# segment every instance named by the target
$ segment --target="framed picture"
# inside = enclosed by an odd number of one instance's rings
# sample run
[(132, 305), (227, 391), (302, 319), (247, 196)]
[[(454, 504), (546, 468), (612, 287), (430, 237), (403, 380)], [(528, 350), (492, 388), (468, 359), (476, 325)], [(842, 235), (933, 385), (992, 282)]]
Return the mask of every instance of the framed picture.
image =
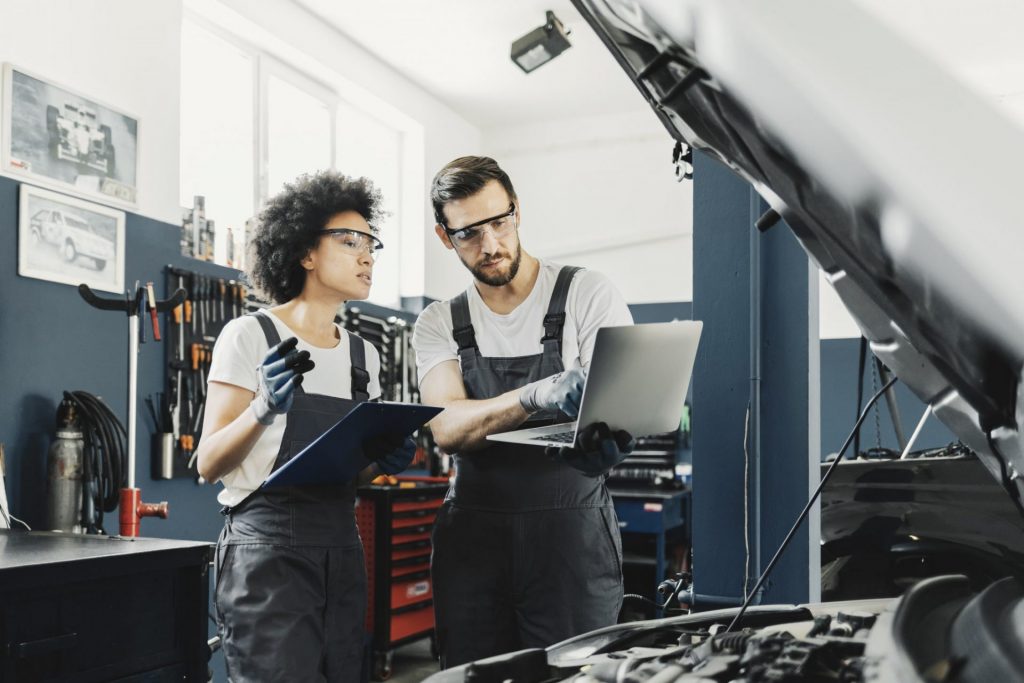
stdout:
[(78, 286), (82, 281), (95, 290), (124, 293), (125, 235), (125, 212), (22, 183), (20, 191), (18, 248), (18, 275)]
[(63, 191), (70, 191), (98, 201), (131, 207), (137, 206), (138, 141), (139, 121), (134, 117), (24, 71), (10, 64), (4, 64), (2, 142), (0, 161), (4, 172), (24, 176), (33, 182)]

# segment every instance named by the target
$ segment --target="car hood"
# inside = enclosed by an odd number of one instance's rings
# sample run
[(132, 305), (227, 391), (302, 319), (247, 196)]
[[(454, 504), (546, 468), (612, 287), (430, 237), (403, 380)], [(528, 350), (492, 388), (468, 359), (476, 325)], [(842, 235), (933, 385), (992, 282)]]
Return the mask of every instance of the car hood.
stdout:
[(1024, 491), (1024, 381), (1024, 299), (1018, 274), (1024, 253), (1024, 219), (1018, 203), (1019, 159), (1024, 158), (1024, 131), (850, 1), (840, 0), (572, 0), (672, 136), (684, 145), (713, 157), (747, 180), (784, 220), (843, 301), (877, 356), (973, 451), (1016, 501)]

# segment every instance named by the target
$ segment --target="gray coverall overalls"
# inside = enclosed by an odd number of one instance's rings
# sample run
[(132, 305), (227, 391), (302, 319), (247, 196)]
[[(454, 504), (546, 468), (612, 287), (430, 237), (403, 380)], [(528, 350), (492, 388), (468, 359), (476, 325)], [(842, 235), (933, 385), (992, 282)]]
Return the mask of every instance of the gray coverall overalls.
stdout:
[[(541, 447), (494, 443), (481, 450), (456, 455), (456, 476), (435, 522), (431, 563), (438, 642), (443, 668), (523, 648), (544, 647), (581, 633), (615, 623), (622, 602), (621, 541), (613, 504), (602, 477), (590, 477), (546, 455)], [(453, 335), (458, 345), (461, 369), (468, 399), (489, 399), (564, 370), (560, 350), (569, 286), (578, 268), (564, 267), (559, 273), (544, 322), (543, 353), (536, 355), (504, 358), (479, 355), (465, 292), (451, 301)], [(561, 416), (537, 414), (527, 426)]]
[[(365, 631), (366, 581), (363, 551), (354, 516), (355, 481), (342, 485), (287, 487), (257, 490), (233, 508), (225, 508), (225, 526), (218, 541), (215, 604), (229, 678), (232, 682), (327, 681), (346, 683), (359, 680)], [(308, 393), (296, 386), (274, 471), (369, 396), (363, 339), (350, 333), (352, 400)], [(256, 314), (271, 349), (281, 341), (273, 322), (264, 315)]]

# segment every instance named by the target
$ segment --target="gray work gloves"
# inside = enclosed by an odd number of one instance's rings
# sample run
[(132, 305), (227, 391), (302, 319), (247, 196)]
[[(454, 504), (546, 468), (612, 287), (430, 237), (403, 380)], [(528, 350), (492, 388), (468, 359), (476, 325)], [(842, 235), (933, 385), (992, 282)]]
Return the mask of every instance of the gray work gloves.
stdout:
[(596, 422), (582, 429), (574, 446), (556, 448), (550, 447), (545, 451), (557, 460), (561, 461), (589, 476), (598, 476), (608, 472), (611, 468), (620, 463), (633, 451), (636, 441), (629, 433), (623, 430), (612, 431), (605, 422)]
[(296, 351), (297, 338), (290, 337), (268, 351), (262, 363), (257, 369), (258, 385), (255, 397), (250, 405), (257, 420), (261, 425), (270, 426), (277, 415), (286, 413), (291, 407), (295, 387), (302, 383), (304, 373), (312, 370), (315, 366), (308, 351)]
[(544, 411), (558, 410), (572, 418), (577, 417), (587, 373), (586, 369), (578, 361), (568, 370), (524, 386), (519, 396), (520, 404), (528, 414)]

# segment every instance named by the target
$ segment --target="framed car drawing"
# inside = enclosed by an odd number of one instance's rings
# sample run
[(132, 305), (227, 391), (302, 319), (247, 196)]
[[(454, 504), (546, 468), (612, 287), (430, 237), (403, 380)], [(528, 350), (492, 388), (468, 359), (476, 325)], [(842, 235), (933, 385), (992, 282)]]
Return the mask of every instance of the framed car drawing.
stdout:
[(84, 283), (97, 290), (119, 293), (124, 292), (125, 235), (125, 212), (33, 186), (22, 184), (20, 188), (18, 250), (18, 275), (73, 285)]
[(47, 81), (10, 64), (4, 64), (2, 138), (0, 161), (4, 172), (24, 176), (32, 182), (81, 195), (97, 201), (129, 207), (137, 207), (138, 143), (139, 120), (114, 108)]

